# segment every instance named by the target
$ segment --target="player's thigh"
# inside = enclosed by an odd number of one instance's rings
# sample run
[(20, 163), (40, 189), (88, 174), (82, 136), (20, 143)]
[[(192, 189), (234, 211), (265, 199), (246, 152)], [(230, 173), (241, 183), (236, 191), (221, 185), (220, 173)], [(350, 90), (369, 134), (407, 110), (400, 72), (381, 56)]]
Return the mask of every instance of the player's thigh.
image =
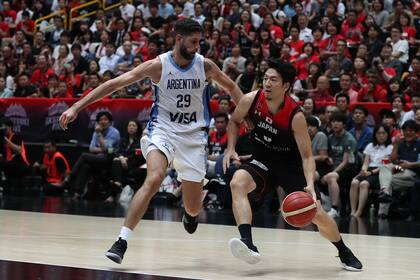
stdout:
[(205, 176), (207, 159), (206, 144), (207, 144), (204, 140), (204, 132), (200, 133), (191, 134), (183, 136), (176, 136), (173, 143), (175, 148), (174, 158), (173, 165), (177, 172), (179, 178), (183, 181), (189, 181), (198, 183), (202, 182)]

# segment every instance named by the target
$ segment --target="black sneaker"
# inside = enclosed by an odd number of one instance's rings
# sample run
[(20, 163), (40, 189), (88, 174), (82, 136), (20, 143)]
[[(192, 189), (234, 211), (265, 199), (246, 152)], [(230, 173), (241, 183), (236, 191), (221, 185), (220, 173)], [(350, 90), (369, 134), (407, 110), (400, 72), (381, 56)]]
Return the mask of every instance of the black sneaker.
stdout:
[(361, 271), (362, 269), (362, 264), (354, 255), (348, 247), (341, 252), (339, 252), (339, 257), (344, 268), (345, 269), (349, 271)]
[(182, 219), (183, 225), (185, 229), (188, 233), (192, 234), (196, 231), (198, 224), (198, 222), (197, 217), (194, 217), (192, 221), (188, 221), (187, 216), (186, 218), (185, 212)]
[(120, 237), (105, 254), (106, 258), (107, 257), (116, 263), (120, 264), (122, 262), (124, 254), (127, 248), (127, 241), (123, 239)]
[(384, 203), (388, 203), (392, 202), (392, 196), (384, 192), (380, 192), (378, 196), (378, 201)]

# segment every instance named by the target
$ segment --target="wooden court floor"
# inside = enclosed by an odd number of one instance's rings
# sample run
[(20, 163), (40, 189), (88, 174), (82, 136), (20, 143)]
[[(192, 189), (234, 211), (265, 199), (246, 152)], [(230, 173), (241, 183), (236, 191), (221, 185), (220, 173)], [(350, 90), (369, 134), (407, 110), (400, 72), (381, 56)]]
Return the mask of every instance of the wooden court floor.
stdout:
[(345, 241), (364, 264), (364, 271), (358, 273), (344, 271), (339, 264), (335, 248), (315, 232), (260, 228), (253, 228), (254, 240), (262, 255), (262, 261), (256, 265), (249, 265), (231, 256), (227, 243), (231, 237), (237, 237), (237, 227), (229, 226), (200, 224), (196, 233), (190, 236), (185, 232), (180, 222), (154, 221), (142, 221), (130, 240), (128, 250), (122, 265), (115, 264), (104, 257), (104, 253), (110, 246), (117, 235), (122, 222), (122, 218), (110, 218), (0, 210), (0, 260), (34, 263), (103, 270), (198, 279), (420, 279), (420, 239), (347, 234), (343, 235)]

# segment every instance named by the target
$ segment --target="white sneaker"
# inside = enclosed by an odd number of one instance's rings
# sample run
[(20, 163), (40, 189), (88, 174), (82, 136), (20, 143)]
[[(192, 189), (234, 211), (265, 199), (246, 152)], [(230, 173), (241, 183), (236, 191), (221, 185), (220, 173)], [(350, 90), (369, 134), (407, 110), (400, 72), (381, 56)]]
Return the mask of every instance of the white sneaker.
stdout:
[(328, 213), (328, 215), (332, 218), (340, 217), (339, 216), (339, 214), (337, 210), (333, 208), (332, 207)]
[(250, 264), (254, 264), (258, 263), (261, 259), (259, 253), (252, 250), (248, 248), (248, 246), (238, 238), (232, 238), (229, 242), (230, 249), (233, 255), (234, 256)]

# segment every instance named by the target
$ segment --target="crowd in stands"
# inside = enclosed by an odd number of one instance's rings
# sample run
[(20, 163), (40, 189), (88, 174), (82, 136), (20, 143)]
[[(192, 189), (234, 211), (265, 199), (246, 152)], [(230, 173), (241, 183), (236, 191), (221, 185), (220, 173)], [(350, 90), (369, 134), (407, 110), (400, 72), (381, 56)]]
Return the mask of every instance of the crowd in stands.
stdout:
[[(68, 22), (58, 15), (35, 26), (35, 20), (54, 12), (62, 10), (69, 14), (71, 9), (88, 1), (44, 0), (11, 0), (0, 2), (0, 98), (21, 97), (59, 98), (84, 96), (105, 81), (122, 74), (172, 48), (175, 38), (173, 27), (177, 19), (188, 17), (198, 21), (203, 26), (203, 36), (200, 42), (200, 53), (213, 61), (232, 79), (236, 81), (244, 93), (260, 88), (269, 57), (278, 58), (292, 63), (297, 69), (296, 79), (290, 94), (295, 100), (300, 101), (308, 123), (317, 165), (319, 184), (324, 193), (328, 195), (332, 205), (329, 214), (334, 217), (346, 214), (360, 216), (373, 190), (377, 192), (380, 200), (379, 213), (381, 217), (388, 217), (390, 203), (397, 200), (396, 195), (407, 190), (418, 191), (420, 184), (417, 176), (420, 166), (417, 134), (420, 123), (420, 3), (416, 0), (245, 0), (200, 1), (184, 0), (146, 0), (122, 1), (118, 8), (108, 12), (99, 8), (94, 15), (74, 22), (71, 29), (65, 26)], [(121, 174), (139, 162), (125, 153), (137, 150), (130, 145), (140, 137), (128, 125), (127, 138), (120, 142), (119, 133), (102, 135), (103, 126), (99, 118), (88, 154), (83, 154), (64, 181), (72, 186), (78, 195), (87, 180), (85, 175), (72, 178), (74, 174), (88, 174), (92, 167), (104, 164), (112, 168), (112, 186), (121, 187)], [(220, 100), (219, 112), (215, 115), (209, 140), (209, 178), (216, 178), (219, 183), (226, 183), (220, 168), (220, 159), (226, 144), (226, 127), (229, 116), (229, 98), (209, 80), (213, 98)], [(128, 98), (153, 99), (152, 82), (146, 79), (112, 94), (109, 98)], [(390, 104), (392, 110), (381, 110), (380, 116), (374, 116), (363, 106), (363, 102), (384, 102)], [(245, 144), (238, 143), (245, 161), (250, 152)], [(67, 164), (60, 164), (60, 171), (68, 169)], [(418, 206), (412, 203), (409, 208), (415, 212)], [(350, 113), (350, 104), (359, 103)], [(103, 116), (111, 124), (112, 116)], [(76, 12), (81, 15), (87, 12), (82, 9)], [(332, 105), (321, 106), (325, 101)], [(113, 138), (104, 142), (103, 137)]]

